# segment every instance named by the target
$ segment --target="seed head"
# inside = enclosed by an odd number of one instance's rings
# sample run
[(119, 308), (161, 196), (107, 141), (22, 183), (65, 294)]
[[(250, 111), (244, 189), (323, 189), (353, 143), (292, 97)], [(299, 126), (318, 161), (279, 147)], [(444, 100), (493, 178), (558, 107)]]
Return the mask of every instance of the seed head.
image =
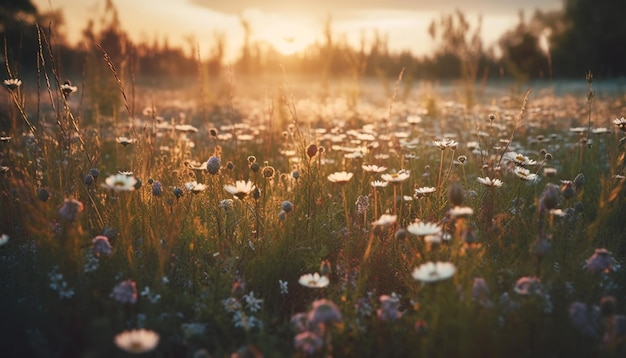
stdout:
[(39, 200), (44, 201), (44, 202), (48, 200), (50, 196), (50, 192), (45, 188), (40, 188), (37, 193), (37, 196)]
[(219, 172), (221, 165), (219, 157), (211, 156), (207, 162), (207, 170), (210, 174), (215, 175)]
[(274, 167), (270, 166), (265, 166), (262, 171), (263, 176), (268, 179), (273, 177), (275, 173), (275, 171)]
[(86, 174), (83, 181), (85, 182), (83, 183), (89, 186), (89, 185), (93, 184), (94, 180), (94, 177), (90, 174)]
[(307, 147), (306, 152), (308, 157), (311, 158), (316, 155), (318, 151), (318, 147), (314, 144), (312, 144)]

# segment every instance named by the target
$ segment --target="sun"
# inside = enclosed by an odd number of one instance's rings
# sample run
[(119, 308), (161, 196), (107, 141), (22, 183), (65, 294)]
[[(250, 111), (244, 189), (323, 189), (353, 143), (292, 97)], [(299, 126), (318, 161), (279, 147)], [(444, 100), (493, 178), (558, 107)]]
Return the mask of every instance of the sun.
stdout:
[(284, 37), (279, 39), (274, 39), (269, 42), (276, 50), (283, 55), (291, 55), (302, 51), (312, 43), (306, 41), (300, 40), (294, 37)]
[(283, 55), (291, 55), (304, 50), (318, 40), (320, 30), (314, 19), (300, 16), (285, 15), (276, 13), (264, 13), (251, 11), (246, 13), (252, 24), (253, 34), (253, 38), (271, 45), (276, 51)]

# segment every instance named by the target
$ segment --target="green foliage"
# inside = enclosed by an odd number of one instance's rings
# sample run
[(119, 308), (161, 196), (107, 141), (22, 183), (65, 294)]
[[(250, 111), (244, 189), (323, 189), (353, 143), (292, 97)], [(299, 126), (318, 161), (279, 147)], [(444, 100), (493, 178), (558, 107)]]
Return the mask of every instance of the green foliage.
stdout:
[(589, 0), (569, 0), (564, 2), (563, 21), (564, 26), (562, 30), (554, 34), (554, 63), (555, 75), (572, 77), (579, 76), (582, 68), (591, 70), (600, 77), (617, 77), (626, 74), (624, 63), (626, 63), (626, 50), (621, 44), (626, 40), (626, 26), (621, 19), (621, 15), (626, 10), (626, 6), (624, 2), (608, 0), (593, 1)]

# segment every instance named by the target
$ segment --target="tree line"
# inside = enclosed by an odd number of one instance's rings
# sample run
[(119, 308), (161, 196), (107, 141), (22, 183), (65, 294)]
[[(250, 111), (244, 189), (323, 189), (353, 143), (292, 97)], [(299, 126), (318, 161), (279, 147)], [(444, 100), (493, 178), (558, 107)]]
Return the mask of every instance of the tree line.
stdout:
[[(352, 46), (332, 31), (332, 19), (328, 19), (323, 29), (323, 40), (310, 46), (302, 52), (287, 56), (280, 53), (269, 44), (252, 40), (253, 30), (244, 17), (240, 18), (245, 37), (239, 57), (232, 65), (234, 71), (242, 75), (279, 72), (278, 64), (284, 65), (291, 73), (337, 75), (360, 77), (373, 76), (395, 77), (404, 68), (405, 75), (417, 79), (464, 79), (475, 81), (484, 78), (512, 78), (519, 81), (540, 78), (579, 78), (590, 69), (597, 77), (617, 77), (626, 75), (626, 24), (620, 17), (626, 12), (626, 2), (611, 0), (564, 0), (562, 9), (548, 12), (536, 11), (530, 16), (520, 12), (518, 23), (503, 34), (495, 46), (485, 47), (479, 35), (483, 22), (470, 22), (464, 13), (458, 11), (442, 15), (430, 24), (429, 33), (437, 45), (433, 53), (423, 56), (415, 56), (409, 51), (394, 52), (389, 50), (388, 37), (376, 31), (372, 40), (362, 40), (359, 46)], [(110, 77), (110, 64), (122, 75), (132, 73), (136, 81), (154, 84), (162, 79), (195, 77), (200, 71), (214, 77), (220, 76), (228, 65), (225, 60), (226, 35), (216, 32), (209, 57), (199, 61), (196, 52), (169, 45), (166, 39), (149, 43), (132, 43), (123, 28), (112, 0), (107, 0), (98, 30), (91, 20), (82, 32), (82, 40), (77, 46), (70, 46), (59, 30), (65, 20), (60, 12), (40, 13), (30, 0), (9, 0), (0, 4), (0, 38), (7, 75), (28, 73), (42, 66), (55, 66), (61, 77), (89, 75), (93, 86), (99, 86)], [(101, 60), (105, 52), (111, 63)]]

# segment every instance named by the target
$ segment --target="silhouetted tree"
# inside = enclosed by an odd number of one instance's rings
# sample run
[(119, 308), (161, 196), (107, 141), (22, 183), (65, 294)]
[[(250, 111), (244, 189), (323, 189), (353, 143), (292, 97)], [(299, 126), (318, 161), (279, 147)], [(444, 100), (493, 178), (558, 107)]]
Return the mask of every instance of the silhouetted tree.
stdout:
[(626, 23), (623, 18), (626, 13), (626, 1), (616, 0), (565, 0), (563, 17), (564, 27), (562, 31), (555, 32), (552, 38), (553, 44), (554, 75), (582, 77), (589, 69), (597, 76), (626, 76)]
[(36, 67), (37, 51), (38, 51), (37, 40), (37, 31), (35, 26), (37, 19), (37, 10), (30, 0), (10, 0), (0, 3), (0, 49), (3, 55), (6, 47), (7, 60), (11, 69), (7, 69), (7, 72), (16, 72), (12, 74), (16, 77), (20, 66), (32, 69)]
[(530, 78), (535, 78), (547, 76), (549, 75), (547, 52), (540, 46), (540, 37), (545, 29), (545, 26), (538, 17), (534, 17), (529, 23), (525, 21), (524, 13), (520, 12), (518, 25), (513, 29), (508, 31), (500, 38), (499, 43), (502, 53), (502, 60), (509, 73), (519, 82), (523, 82)]

